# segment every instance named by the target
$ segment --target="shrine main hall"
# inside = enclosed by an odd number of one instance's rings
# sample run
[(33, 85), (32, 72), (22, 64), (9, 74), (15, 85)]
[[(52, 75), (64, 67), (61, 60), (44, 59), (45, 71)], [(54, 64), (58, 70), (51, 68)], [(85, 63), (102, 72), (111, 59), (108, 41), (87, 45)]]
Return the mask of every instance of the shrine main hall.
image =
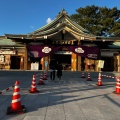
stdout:
[[(9, 69), (28, 70), (49, 70), (49, 64), (51, 57), (55, 57), (57, 61), (61, 63), (63, 67), (63, 70), (80, 71), (116, 71), (120, 72), (120, 48), (118, 44), (119, 44), (120, 38), (118, 37), (110, 37), (96, 36), (92, 34), (87, 30), (72, 20), (68, 14), (64, 9), (62, 9), (55, 18), (54, 20), (42, 27), (30, 33), (26, 34), (5, 34), (4, 36), (0, 36), (0, 69), (4, 69), (11, 70)], [(103, 60), (104, 62), (104, 67), (100, 68), (98, 65), (99, 60)]]

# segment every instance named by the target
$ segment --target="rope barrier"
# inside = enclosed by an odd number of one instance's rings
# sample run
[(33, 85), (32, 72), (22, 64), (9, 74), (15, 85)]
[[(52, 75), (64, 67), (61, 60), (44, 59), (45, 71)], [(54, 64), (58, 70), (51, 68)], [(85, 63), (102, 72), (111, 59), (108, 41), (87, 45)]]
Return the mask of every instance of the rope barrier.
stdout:
[(4, 93), (13, 88), (14, 88), (14, 84), (13, 86), (11, 86), (1, 91), (0, 90), (0, 95), (4, 94)]

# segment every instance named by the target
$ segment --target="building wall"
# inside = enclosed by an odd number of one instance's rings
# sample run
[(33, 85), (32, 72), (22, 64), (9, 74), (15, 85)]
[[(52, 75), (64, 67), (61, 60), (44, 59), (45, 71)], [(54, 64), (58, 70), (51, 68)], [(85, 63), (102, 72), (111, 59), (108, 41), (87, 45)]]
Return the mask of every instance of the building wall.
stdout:
[(25, 53), (24, 48), (20, 48), (16, 47), (14, 48), (8, 47), (0, 50), (1, 51), (0, 54), (0, 69), (6, 69), (4, 70), (14, 69), (12, 68), (17, 69), (18, 69), (22, 70), (26, 68), (24, 68), (24, 63), (25, 59), (24, 61), (25, 55), (24, 57)]
[[(0, 69), (4, 69), (8, 70), (11, 69), (11, 61), (12, 63), (11, 58), (12, 56), (19, 57), (20, 57), (20, 70), (30, 70), (31, 68), (31, 61), (29, 60), (30, 58), (29, 59), (27, 49), (26, 47), (20, 48), (15, 47), (15, 49), (16, 53), (14, 54), (5, 54), (3, 55), (5, 58), (4, 62), (0, 62)], [(77, 55), (73, 53), (71, 55), (71, 71), (82, 71), (82, 57)], [(101, 71), (100, 67), (99, 69), (98, 66), (98, 60), (93, 60), (86, 58), (84, 60), (84, 71)], [(49, 70), (49, 68), (50, 56), (47, 56), (39, 60), (39, 64), (40, 63), (42, 67), (41, 70)], [(114, 69), (113, 71), (120, 72), (120, 53), (119, 55), (115, 55), (112, 57), (114, 57), (113, 61)], [(46, 60), (48, 62), (48, 66), (46, 68), (45, 64)]]

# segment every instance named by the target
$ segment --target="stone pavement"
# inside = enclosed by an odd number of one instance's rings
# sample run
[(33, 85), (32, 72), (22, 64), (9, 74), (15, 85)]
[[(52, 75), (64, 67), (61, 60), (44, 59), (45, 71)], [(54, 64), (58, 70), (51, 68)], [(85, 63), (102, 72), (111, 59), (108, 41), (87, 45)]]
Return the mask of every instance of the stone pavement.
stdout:
[[(44, 80), (45, 84), (46, 85), (38, 85), (36, 86), (39, 91), (39, 93), (32, 94), (28, 92), (31, 86), (32, 78), (33, 74), (43, 73), (43, 71), (0, 71), (0, 91), (14, 84), (17, 79), (20, 83), (20, 86), (21, 104), (25, 106), (26, 108), (26, 113), (22, 114), (18, 114), (6, 115), (6, 111), (8, 106), (10, 106), (12, 100), (13, 90), (13, 89), (8, 90), (8, 91), (3, 94), (0, 95), (0, 120), (120, 120), (120, 95), (114, 94), (113, 91), (115, 91), (116, 83), (116, 79), (104, 77), (102, 77), (102, 80), (103, 86), (98, 86), (96, 85), (98, 81), (98, 73), (96, 72), (91, 72), (90, 75), (92, 81), (86, 81), (87, 79), (87, 71), (85, 74), (86, 78), (81, 78), (82, 72), (63, 71), (63, 75), (62, 80), (58, 81), (56, 77), (55, 81), (48, 80)], [(105, 72), (101, 73), (113, 76), (115, 75), (119, 76), (119, 73)], [(39, 75), (36, 80), (37, 84), (39, 80)]]

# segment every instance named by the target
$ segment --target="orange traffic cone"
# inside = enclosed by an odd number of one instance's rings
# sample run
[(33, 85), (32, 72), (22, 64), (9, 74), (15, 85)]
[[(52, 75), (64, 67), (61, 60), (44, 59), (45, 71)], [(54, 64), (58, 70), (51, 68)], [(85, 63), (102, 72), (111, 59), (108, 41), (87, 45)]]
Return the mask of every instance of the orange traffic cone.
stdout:
[(45, 76), (48, 77), (48, 71), (46, 71), (48, 70), (44, 71)]
[(113, 91), (115, 92), (113, 93), (120, 94), (120, 77), (117, 77), (116, 90), (117, 91)]
[(37, 76), (33, 75), (32, 83), (31, 87), (29, 91), (31, 93), (38, 93), (39, 92), (36, 87), (36, 77)]
[(21, 105), (20, 96), (20, 90), (19, 85), (19, 81), (16, 81), (14, 89), (14, 93), (13, 94), (11, 106), (7, 108), (7, 114), (16, 113), (25, 113), (26, 111), (26, 110), (24, 105)]
[(90, 73), (88, 73), (88, 76), (87, 81), (92, 81), (90, 77)]
[(38, 85), (45, 85), (45, 83), (43, 81), (43, 75), (41, 73), (40, 78)]
[(43, 79), (43, 80), (47, 80), (47, 75), (45, 71), (44, 70)]
[(82, 74), (81, 78), (85, 78), (84, 72), (82, 72)]
[(104, 85), (102, 84), (101, 73), (99, 73), (98, 77), (98, 81), (97, 85), (100, 86)]

